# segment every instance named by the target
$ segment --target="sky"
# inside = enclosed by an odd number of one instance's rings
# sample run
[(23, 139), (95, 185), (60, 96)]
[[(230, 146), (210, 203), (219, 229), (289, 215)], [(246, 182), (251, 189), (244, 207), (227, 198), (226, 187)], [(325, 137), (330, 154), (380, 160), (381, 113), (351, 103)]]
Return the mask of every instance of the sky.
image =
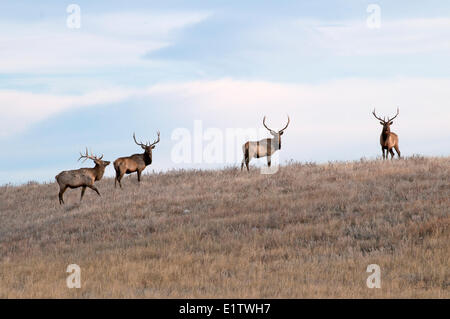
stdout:
[[(205, 1), (186, 1), (76, 1), (0, 1), (0, 184), (21, 184), (29, 181), (52, 182), (59, 171), (93, 165), (78, 162), (79, 152), (87, 147), (107, 160), (142, 152), (132, 139), (133, 131), (139, 141), (154, 141), (159, 130), (162, 138), (153, 151), (153, 162), (146, 172), (157, 172), (181, 168), (206, 169), (240, 165), (242, 144), (248, 139), (270, 137), (262, 125), (264, 115), (272, 129), (283, 128), (288, 114), (291, 121), (283, 136), (279, 161), (324, 162), (369, 159), (381, 156), (379, 141), (381, 126), (371, 113), (375, 107), (379, 116), (392, 116), (401, 109), (391, 129), (399, 135), (402, 155), (450, 156), (450, 1), (365, 1), (361, 0), (311, 1)], [(254, 136), (232, 135), (240, 130), (258, 133)], [(113, 165), (107, 168), (106, 175), (113, 176)], [(255, 160), (251, 165), (263, 165), (264, 160)], [(177, 153), (188, 152), (181, 161)], [(210, 151), (216, 155), (212, 160), (206, 154)]]

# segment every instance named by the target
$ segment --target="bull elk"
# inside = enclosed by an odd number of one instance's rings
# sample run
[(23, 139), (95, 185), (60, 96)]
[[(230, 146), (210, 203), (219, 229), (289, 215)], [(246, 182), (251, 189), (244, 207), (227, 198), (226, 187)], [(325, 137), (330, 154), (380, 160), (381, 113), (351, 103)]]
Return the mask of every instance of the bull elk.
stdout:
[(100, 157), (93, 156), (88, 154), (88, 151), (86, 147), (86, 154), (80, 153), (80, 157), (78, 160), (84, 158), (84, 160), (89, 159), (93, 160), (95, 164), (95, 168), (82, 168), (75, 170), (63, 171), (56, 176), (54, 176), (60, 188), (59, 195), (59, 203), (64, 205), (63, 195), (67, 188), (75, 189), (74, 188), (82, 187), (80, 201), (80, 203), (85, 193), (86, 187), (88, 187), (95, 191), (99, 196), (101, 196), (98, 190), (94, 185), (94, 181), (98, 181), (104, 176), (105, 167), (111, 163), (108, 161), (102, 161), (103, 155)]
[(256, 158), (267, 157), (267, 164), (269, 168), (271, 165), (271, 155), (281, 148), (281, 135), (283, 135), (284, 131), (288, 126), (290, 122), (289, 115), (286, 126), (282, 129), (277, 132), (271, 129), (265, 124), (266, 116), (264, 116), (263, 120), (263, 124), (265, 128), (269, 131), (273, 138), (269, 138), (263, 139), (259, 141), (248, 141), (243, 145), (243, 149), (244, 157), (241, 164), (241, 172), (245, 163), (248, 172), (249, 170), (249, 163), (252, 158)]
[(137, 172), (138, 183), (140, 181), (142, 172), (146, 167), (152, 163), (152, 149), (154, 149), (156, 144), (160, 141), (160, 133), (158, 130), (157, 135), (157, 140), (150, 144), (149, 142), (145, 144), (136, 141), (135, 135), (133, 132), (133, 138), (135, 143), (140, 146), (145, 152), (141, 154), (134, 154), (128, 157), (123, 157), (119, 158), (114, 161), (114, 168), (116, 172), (115, 183), (115, 188), (117, 181), (122, 189), (121, 180), (125, 174), (129, 174)]
[(391, 132), (390, 127), (393, 123), (393, 121), (399, 114), (399, 110), (397, 107), (397, 112), (395, 116), (386, 120), (386, 118), (382, 119), (377, 116), (374, 109), (372, 113), (376, 119), (380, 121), (380, 123), (383, 127), (380, 137), (380, 143), (382, 151), (383, 159), (384, 160), (388, 158), (390, 152), (392, 161), (394, 154), (393, 148), (395, 149), (400, 159), (401, 155), (399, 148), (399, 140), (398, 135), (393, 132)]

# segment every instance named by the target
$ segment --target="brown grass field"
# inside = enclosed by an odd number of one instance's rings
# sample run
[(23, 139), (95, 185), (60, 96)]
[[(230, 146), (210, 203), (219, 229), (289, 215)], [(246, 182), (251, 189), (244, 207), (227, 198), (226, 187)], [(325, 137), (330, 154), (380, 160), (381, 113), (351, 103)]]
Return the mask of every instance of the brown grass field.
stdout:
[[(0, 187), (0, 298), (7, 298), (258, 298), (450, 298), (450, 292), (450, 213), (450, 157), (432, 158), (413, 157), (394, 161), (365, 161), (322, 164), (287, 164), (276, 175), (261, 175), (256, 167), (248, 174), (236, 168), (206, 171), (178, 171), (145, 175), (139, 187), (135, 175), (123, 180), (124, 189), (115, 189), (113, 178), (107, 178), (97, 183), (102, 198), (88, 189), (82, 203), (78, 204), (80, 189), (65, 192), (66, 206), (60, 206), (57, 197), (58, 187), (55, 183)], [(82, 288), (69, 290), (66, 285), (66, 266), (74, 263), (80, 265)], [(378, 264), (381, 268), (381, 289), (369, 289), (366, 285), (368, 264)]]

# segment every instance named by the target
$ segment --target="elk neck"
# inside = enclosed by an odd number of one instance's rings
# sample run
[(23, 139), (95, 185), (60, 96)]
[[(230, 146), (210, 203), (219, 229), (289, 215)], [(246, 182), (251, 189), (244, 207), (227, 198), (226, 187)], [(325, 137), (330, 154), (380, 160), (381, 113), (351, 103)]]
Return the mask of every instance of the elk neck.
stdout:
[(105, 166), (97, 164), (96, 164), (94, 168), (93, 169), (95, 173), (95, 180), (99, 180), (103, 177), (105, 169)]
[(152, 162), (152, 152), (145, 151), (142, 155), (143, 155), (144, 163), (145, 161), (146, 166), (150, 165)]
[(382, 133), (382, 137), (384, 141), (386, 141), (390, 133), (390, 129), (389, 128), (385, 129), (383, 126)]
[(273, 137), (271, 142), (273, 142), (270, 144), (274, 146), (274, 150), (280, 150), (281, 148), (281, 136), (279, 135)]

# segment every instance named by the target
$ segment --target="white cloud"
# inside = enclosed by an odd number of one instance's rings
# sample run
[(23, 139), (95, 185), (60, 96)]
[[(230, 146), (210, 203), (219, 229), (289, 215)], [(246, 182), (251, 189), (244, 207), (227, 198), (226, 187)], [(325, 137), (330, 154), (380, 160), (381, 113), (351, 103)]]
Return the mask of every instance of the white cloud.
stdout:
[(291, 117), (292, 122), (285, 139), (293, 145), (304, 145), (313, 142), (322, 146), (351, 148), (363, 144), (369, 139), (377, 146), (377, 136), (381, 128), (377, 121), (372, 117), (371, 112), (374, 106), (380, 115), (392, 115), (400, 106), (400, 114), (392, 129), (401, 132), (400, 136), (402, 143), (417, 144), (417, 150), (423, 149), (416, 141), (448, 144), (450, 110), (447, 105), (450, 98), (450, 79), (397, 78), (388, 80), (346, 79), (312, 85), (306, 84), (288, 84), (257, 81), (238, 81), (231, 79), (164, 84), (159, 84), (145, 89), (123, 90), (113, 88), (109, 90), (93, 92), (78, 96), (60, 96), (26, 93), (14, 91), (0, 91), (0, 103), (3, 115), (0, 120), (0, 135), (6, 136), (25, 129), (29, 125), (71, 108), (84, 107), (123, 101), (137, 96), (150, 102), (158, 100), (158, 104), (173, 110), (173, 114), (183, 114), (187, 128), (191, 128), (194, 119), (204, 120), (204, 127), (233, 127), (237, 128), (260, 127), (262, 116), (267, 115), (269, 124), (275, 128), (284, 125), (288, 113)]
[(177, 29), (184, 28), (201, 22), (210, 17), (211, 13), (207, 12), (183, 12), (161, 13), (148, 13), (127, 12), (109, 13), (99, 15), (87, 15), (89, 28), (101, 34), (112, 35), (115, 37), (125, 37), (140, 38), (144, 37), (148, 38), (161, 39), (169, 37), (171, 32)]
[[(141, 13), (137, 12), (109, 13), (95, 15), (82, 12), (81, 29), (68, 29), (64, 19), (25, 23), (12, 20), (3, 20), (0, 24), (0, 72), (12, 73), (21, 72), (42, 73), (75, 71), (112, 67), (151, 66), (158, 62), (141, 58), (150, 52), (172, 45), (176, 40), (177, 31), (202, 22), (213, 16), (210, 12)], [(242, 56), (249, 54), (252, 58), (272, 52), (297, 55), (307, 54), (314, 55), (327, 52), (333, 55), (350, 56), (366, 55), (409, 54), (435, 52), (450, 53), (450, 18), (440, 18), (392, 20), (382, 20), (380, 29), (369, 29), (363, 17), (361, 20), (343, 21), (301, 20), (291, 20), (275, 23), (244, 28), (232, 41), (240, 39), (235, 50)], [(246, 47), (238, 47), (244, 42)]]
[[(225, 122), (240, 127), (252, 125), (260, 125), (261, 118), (265, 114), (270, 117), (274, 126), (284, 123), (286, 114), (290, 114), (299, 133), (314, 135), (328, 140), (345, 138), (358, 140), (360, 136), (372, 132), (374, 127), (379, 131), (378, 122), (372, 118), (371, 111), (375, 106), (380, 114), (393, 114), (399, 106), (402, 114), (395, 124), (396, 128), (400, 125), (412, 136), (429, 137), (433, 136), (437, 137), (443, 134), (450, 135), (450, 128), (447, 124), (450, 114), (450, 108), (448, 108), (450, 79), (397, 78), (388, 80), (353, 79), (338, 80), (314, 85), (302, 84), (287, 84), (264, 82), (238, 81), (227, 79), (217, 81), (159, 85), (150, 88), (149, 93), (153, 96), (165, 99), (168, 103), (182, 106), (185, 113), (192, 113), (220, 126)], [(359, 135), (355, 137), (355, 130)]]
[(243, 30), (240, 36), (244, 38), (246, 45), (242, 52), (253, 60), (257, 57), (262, 58), (264, 63), (281, 63), (280, 59), (289, 59), (290, 64), (295, 59), (300, 59), (304, 56), (320, 57), (324, 56), (347, 57), (361, 57), (400, 56), (431, 53), (450, 54), (450, 18), (402, 19), (391, 20), (382, 18), (380, 29), (370, 29), (366, 23), (366, 17), (362, 16), (359, 20), (338, 20), (334, 21), (307, 19), (283, 20), (273, 23), (260, 25)]
[(225, 116), (235, 117), (240, 113), (244, 116), (265, 112), (271, 113), (304, 112), (304, 116), (310, 117), (314, 115), (327, 118), (351, 117), (354, 110), (363, 109), (366, 113), (368, 108), (377, 107), (382, 111), (395, 111), (397, 105), (421, 115), (425, 109), (429, 112), (433, 110), (439, 110), (441, 115), (450, 113), (447, 104), (450, 94), (448, 88), (450, 84), (450, 79), (406, 78), (396, 78), (387, 80), (377, 79), (345, 79), (313, 84), (278, 83), (262, 81), (242, 81), (230, 79), (225, 79), (213, 81), (198, 81), (170, 84), (161, 84), (150, 87), (146, 91), (149, 96), (164, 98), (171, 103), (179, 103), (184, 100), (183, 107), (187, 110), (199, 110), (205, 114), (209, 111)]
[(97, 91), (88, 93), (81, 95), (62, 95), (40, 94), (10, 90), (0, 90), (0, 137), (9, 136), (27, 129), (31, 125), (39, 122), (59, 113), (76, 108), (119, 102), (135, 94), (134, 90), (124, 90), (115, 88), (107, 91)]
[(234, 128), (262, 128), (262, 116), (267, 115), (269, 125), (275, 129), (283, 126), (286, 120), (286, 114), (290, 115), (291, 123), (284, 137), (286, 147), (283, 154), (283, 159), (313, 160), (346, 159), (380, 155), (379, 146), (379, 135), (382, 128), (370, 113), (375, 106), (379, 115), (393, 116), (399, 106), (401, 115), (395, 120), (392, 130), (400, 135), (400, 147), (404, 155), (411, 155), (416, 153), (434, 155), (449, 155), (450, 143), (450, 127), (448, 123), (450, 112), (448, 105), (450, 98), (450, 79), (402, 78), (385, 80), (355, 79), (337, 80), (313, 85), (276, 83), (257, 81), (237, 81), (232, 79), (156, 85), (146, 90), (149, 96), (174, 109), (174, 114), (183, 114), (186, 128), (192, 129), (194, 119), (203, 119), (203, 127)]
[(350, 56), (359, 55), (415, 54), (419, 53), (438, 52), (450, 52), (450, 18), (429, 18), (425, 19), (381, 20), (381, 25), (379, 29), (372, 29), (367, 26), (365, 20), (345, 21), (330, 23), (326, 23), (322, 21), (295, 21), (293, 30), (289, 31), (290, 35), (294, 32), (307, 34), (312, 44), (315, 44), (319, 48), (330, 50), (333, 54)]
[(131, 13), (92, 15), (82, 15), (81, 29), (68, 29), (65, 20), (45, 21), (26, 24), (12, 21), (1, 21), (0, 26), (0, 72), (56, 72), (77, 71), (81, 69), (124, 66), (150, 65), (154, 62), (141, 58), (147, 53), (170, 45), (173, 40), (173, 32), (180, 29), (200, 22), (208, 17), (210, 13), (169, 13), (161, 14)]

